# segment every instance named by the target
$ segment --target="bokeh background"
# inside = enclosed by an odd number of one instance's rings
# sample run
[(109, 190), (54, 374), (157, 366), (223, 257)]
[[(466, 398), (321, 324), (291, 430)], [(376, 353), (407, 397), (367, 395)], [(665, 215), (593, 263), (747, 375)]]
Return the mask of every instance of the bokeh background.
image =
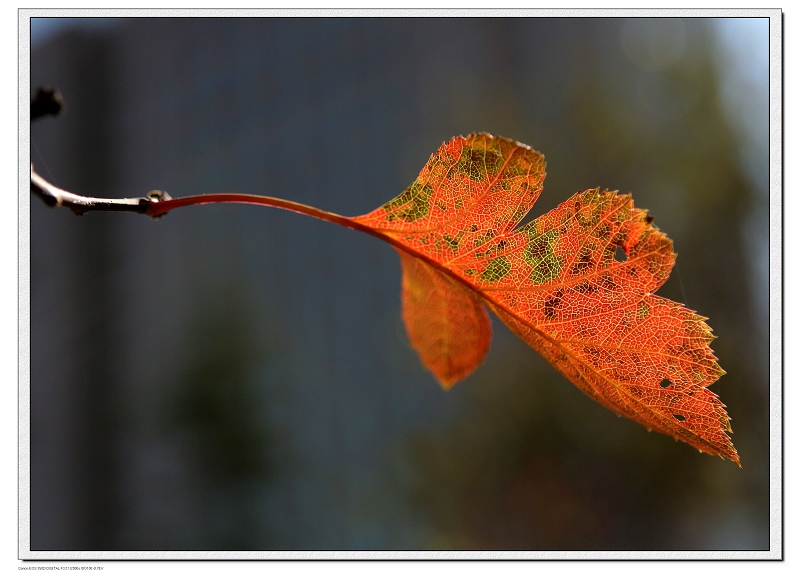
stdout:
[(769, 548), (768, 323), (768, 20), (563, 18), (405, 19), (298, 18), (230, 19), (138, 18), (32, 23), (31, 86), (56, 85), (66, 98), (67, 112), (32, 126), (31, 157), (40, 173), (65, 190), (101, 197), (141, 196), (156, 187), (176, 196), (217, 192), (240, 192), (283, 197), (347, 215), (364, 214), (403, 191), (438, 145), (454, 136), (482, 130), (523, 141), (546, 154), (549, 176), (532, 216), (546, 212), (578, 190), (599, 186), (631, 193), (675, 243), (679, 263), (660, 293), (706, 315), (718, 338), (712, 345), (727, 373), (713, 387), (729, 408), (743, 470), (618, 417), (591, 401), (495, 320), (493, 347), (481, 368), (446, 394), (422, 367), (407, 341), (400, 317), (400, 266), (392, 248), (364, 235), (291, 213), (261, 207), (224, 205), (183, 208), (155, 221), (139, 215), (91, 213), (79, 218), (32, 199), (30, 218), (31, 439), (30, 538), (31, 550), (382, 550), (407, 549), (590, 550), (761, 550)]

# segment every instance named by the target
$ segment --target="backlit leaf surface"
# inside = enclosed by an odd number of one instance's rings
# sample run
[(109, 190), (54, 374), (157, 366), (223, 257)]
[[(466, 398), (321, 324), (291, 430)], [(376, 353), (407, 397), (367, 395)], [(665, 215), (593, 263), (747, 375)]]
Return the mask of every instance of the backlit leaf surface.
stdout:
[(403, 317), (411, 342), (424, 364), (447, 389), (479, 366), (489, 347), (491, 330), (484, 306), (490, 309), (512, 330), (586, 394), (608, 408), (649, 428), (675, 437), (704, 452), (740, 461), (727, 433), (731, 430), (724, 406), (707, 387), (724, 374), (708, 344), (714, 339), (705, 319), (684, 306), (651, 294), (666, 281), (676, 258), (670, 240), (654, 226), (645, 210), (634, 208), (631, 197), (597, 189), (584, 190), (540, 218), (516, 228), (541, 194), (546, 165), (542, 155), (521, 143), (484, 134), (451, 139), (432, 156), (415, 181), (397, 197), (371, 213), (347, 220), (389, 241), (399, 250), (403, 272)]

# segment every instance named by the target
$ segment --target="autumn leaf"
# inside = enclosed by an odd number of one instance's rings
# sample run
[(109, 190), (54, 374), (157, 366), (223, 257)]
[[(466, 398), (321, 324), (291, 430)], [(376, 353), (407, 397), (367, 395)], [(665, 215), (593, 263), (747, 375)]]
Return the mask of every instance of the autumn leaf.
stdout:
[(424, 364), (446, 389), (469, 374), (481, 363), (488, 350), (491, 334), (485, 305), (513, 331), (586, 394), (608, 408), (651, 429), (677, 438), (704, 452), (740, 461), (727, 433), (732, 431), (722, 402), (707, 388), (724, 373), (709, 346), (714, 337), (704, 318), (684, 306), (653, 294), (667, 279), (675, 260), (672, 243), (652, 222), (645, 210), (634, 208), (631, 197), (597, 189), (584, 190), (541, 217), (515, 229), (541, 194), (545, 164), (543, 156), (525, 145), (485, 134), (451, 139), (432, 156), (415, 181), (397, 197), (376, 210), (351, 220), (393, 244), (401, 255), (403, 317), (410, 340)]
[[(723, 373), (709, 345), (714, 337), (704, 318), (680, 304), (652, 294), (666, 281), (675, 261), (672, 243), (653, 223), (645, 210), (634, 208), (632, 197), (598, 189), (583, 190), (545, 215), (516, 228), (541, 194), (546, 166), (542, 155), (524, 144), (486, 134), (454, 138), (433, 154), (415, 181), (397, 197), (364, 216), (346, 217), (283, 199), (243, 194), (211, 194), (173, 199), (149, 196), (145, 213), (155, 217), (182, 206), (227, 202), (264, 205), (295, 211), (376, 236), (395, 247), (401, 256), (403, 318), (411, 342), (422, 362), (447, 390), (472, 372), (485, 358), (492, 335), (486, 307), (590, 398), (648, 428), (674, 437), (704, 452), (741, 462), (729, 438), (730, 420), (720, 399), (708, 389)], [(51, 187), (61, 203), (74, 196)], [(85, 202), (77, 210), (87, 210)]]

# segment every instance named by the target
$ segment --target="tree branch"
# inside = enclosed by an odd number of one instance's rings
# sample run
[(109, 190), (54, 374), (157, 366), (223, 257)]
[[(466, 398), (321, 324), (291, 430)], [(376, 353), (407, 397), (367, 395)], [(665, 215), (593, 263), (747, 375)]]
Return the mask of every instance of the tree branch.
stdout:
[(50, 183), (38, 174), (31, 164), (31, 192), (43, 200), (50, 207), (65, 206), (78, 216), (90, 211), (135, 212), (133, 213), (147, 214), (150, 206), (155, 203), (172, 199), (167, 193), (155, 190), (140, 198), (110, 199), (87, 197), (81, 196), (61, 189)]
[[(91, 211), (131, 212), (148, 215), (155, 219), (162, 216), (172, 209), (187, 206), (220, 203), (240, 203), (274, 207), (299, 213), (371, 234), (376, 234), (372, 230), (340, 215), (291, 201), (272, 197), (233, 193), (207, 194), (184, 197), (173, 199), (165, 192), (156, 190), (150, 191), (146, 196), (138, 198), (111, 199), (82, 196), (62, 189), (49, 182), (36, 172), (31, 163), (31, 192), (50, 207), (65, 206), (78, 216)], [(31, 103), (31, 117), (32, 121), (47, 115), (57, 115), (64, 107), (63, 100), (59, 92), (54, 88), (47, 87), (38, 89)]]
[[(147, 214), (149, 208), (153, 203), (171, 199), (167, 193), (159, 191), (150, 191), (146, 197), (129, 199), (108, 199), (85, 197), (60, 189), (39, 175), (31, 163), (31, 192), (40, 198), (50, 207), (65, 206), (78, 216), (89, 211), (100, 211), (133, 212)], [(59, 91), (52, 87), (39, 87), (31, 101), (31, 122), (35, 121), (46, 116), (57, 116), (65, 107), (64, 101)], [(153, 218), (160, 216), (163, 212)]]

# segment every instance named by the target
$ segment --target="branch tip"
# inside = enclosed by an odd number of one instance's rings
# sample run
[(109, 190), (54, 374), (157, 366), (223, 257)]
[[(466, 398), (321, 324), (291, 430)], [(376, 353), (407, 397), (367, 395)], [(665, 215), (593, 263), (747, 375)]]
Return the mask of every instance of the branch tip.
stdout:
[(46, 86), (38, 88), (31, 102), (31, 122), (45, 116), (55, 116), (65, 109), (65, 104), (63, 98), (58, 90), (53, 87)]

